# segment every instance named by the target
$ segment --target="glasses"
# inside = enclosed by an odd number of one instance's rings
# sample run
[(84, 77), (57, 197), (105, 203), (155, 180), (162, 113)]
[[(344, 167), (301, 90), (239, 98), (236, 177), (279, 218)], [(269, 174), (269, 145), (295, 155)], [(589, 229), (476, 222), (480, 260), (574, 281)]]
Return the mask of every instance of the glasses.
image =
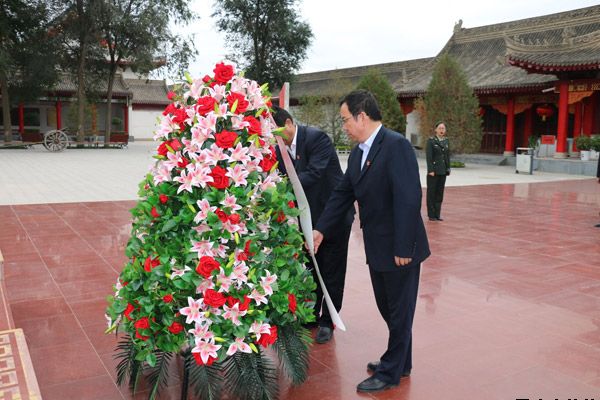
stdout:
[(347, 117), (340, 117), (340, 118), (342, 125), (345, 125), (349, 120), (353, 118), (356, 119), (357, 119), (357, 116), (351, 116)]

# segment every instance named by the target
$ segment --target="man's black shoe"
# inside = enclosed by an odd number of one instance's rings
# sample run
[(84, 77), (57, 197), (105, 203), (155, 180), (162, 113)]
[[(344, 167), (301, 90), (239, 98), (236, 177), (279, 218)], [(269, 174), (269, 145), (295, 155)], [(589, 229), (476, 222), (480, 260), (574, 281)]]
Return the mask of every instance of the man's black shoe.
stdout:
[[(367, 365), (367, 370), (372, 373), (375, 373), (380, 363), (380, 361), (376, 361), (372, 362), (369, 362)], [(412, 371), (406, 371), (401, 374), (402, 377), (406, 377), (410, 376), (411, 372)]]
[(394, 384), (385, 382), (378, 379), (374, 377), (371, 377), (366, 379), (357, 385), (357, 392), (376, 392), (384, 390), (398, 386), (398, 384)]
[(438, 218), (435, 219), (438, 221), (443, 221), (443, 219), (438, 217)]
[(597, 224), (594, 226), (600, 228), (600, 224)]
[(429, 221), (437, 221), (437, 219), (432, 217), (429, 217)]
[(320, 326), (317, 332), (315, 340), (317, 344), (322, 344), (326, 343), (331, 340), (333, 333), (333, 329), (329, 327), (324, 326)]

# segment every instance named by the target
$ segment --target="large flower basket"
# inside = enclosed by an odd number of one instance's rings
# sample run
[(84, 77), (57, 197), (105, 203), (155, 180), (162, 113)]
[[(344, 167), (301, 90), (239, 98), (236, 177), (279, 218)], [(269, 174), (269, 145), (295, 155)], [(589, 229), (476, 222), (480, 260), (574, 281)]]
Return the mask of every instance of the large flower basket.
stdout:
[[(127, 262), (115, 286), (107, 311), (110, 332), (121, 332), (117, 353), (117, 380), (120, 385), (127, 381), (134, 392), (140, 379), (146, 379), (150, 389), (149, 399), (155, 398), (167, 384), (174, 357), (183, 357), (181, 399), (187, 398), (189, 389), (195, 398), (216, 399), (221, 397), (250, 399), (277, 398), (278, 367), (282, 367), (294, 385), (302, 383), (307, 377), (310, 336), (302, 325), (313, 320), (315, 282), (304, 266), (303, 241), (297, 222), (298, 211), (289, 182), (278, 173), (274, 144), (275, 127), (270, 114), (270, 98), (266, 87), (243, 77), (230, 63), (218, 63), (212, 76), (188, 80), (169, 93), (170, 103), (164, 111), (155, 135), (157, 146), (156, 162), (139, 189), (139, 201), (133, 209), (132, 233), (126, 248)], [(274, 347), (277, 359), (265, 355), (265, 348)]]

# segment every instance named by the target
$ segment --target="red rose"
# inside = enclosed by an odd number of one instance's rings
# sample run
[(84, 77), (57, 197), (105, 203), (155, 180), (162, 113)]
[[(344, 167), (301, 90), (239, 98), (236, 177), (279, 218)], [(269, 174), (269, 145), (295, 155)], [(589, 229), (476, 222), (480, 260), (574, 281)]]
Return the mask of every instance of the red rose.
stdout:
[(260, 161), (259, 165), (262, 169), (265, 172), (269, 172), (273, 167), (277, 161), (276, 159), (271, 156), (266, 156)]
[(180, 150), (183, 146), (181, 143), (178, 139), (174, 139), (169, 142), (170, 147), (175, 151), (176, 151)]
[(162, 204), (166, 204), (168, 200), (168, 196), (164, 194), (160, 194), (159, 196), (159, 200)]
[(176, 94), (172, 91), (170, 91), (167, 93), (167, 97), (169, 100), (173, 100), (173, 98), (174, 98)]
[(158, 155), (165, 156), (168, 152), (169, 151), (167, 147), (166, 148), (167, 142), (163, 142), (158, 146), (157, 151)]
[(173, 296), (170, 294), (166, 294), (168, 295), (163, 296), (162, 300), (166, 303), (171, 303), (173, 300)]
[(227, 65), (222, 62), (218, 64), (217, 63), (213, 71), (215, 74), (214, 78), (218, 83), (223, 84), (227, 83), (234, 75), (233, 65)]
[(248, 308), (251, 300), (245, 294), (244, 297), (244, 301), (242, 302), (239, 300), (231, 296), (227, 296), (227, 305), (232, 308), (235, 304), (239, 304), (238, 309), (241, 311), (246, 311)]
[(234, 143), (238, 137), (238, 135), (234, 132), (223, 130), (222, 132), (218, 133), (215, 135), (216, 141), (216, 145), (221, 148), (226, 149), (233, 147)]
[(260, 136), (262, 132), (261, 128), (261, 124), (259, 120), (252, 116), (245, 116), (243, 120), (249, 123), (250, 125), (248, 129), (249, 134), (256, 134)]
[(218, 270), (221, 264), (213, 258), (209, 256), (202, 256), (196, 268), (196, 272), (201, 275), (205, 278), (209, 278), (213, 270)]
[(152, 260), (150, 256), (148, 256), (144, 264), (144, 270), (147, 272), (151, 272), (152, 269), (160, 265), (160, 262), (158, 258), (153, 259)]
[(291, 293), (288, 294), (288, 299), (289, 305), (288, 307), (290, 311), (294, 314), (296, 313), (297, 305), (297, 303), (295, 295)]
[(189, 163), (188, 159), (184, 157), (181, 157), (181, 161), (178, 161), (177, 164), (178, 167), (184, 169)]
[(160, 216), (160, 215), (157, 210), (156, 207), (152, 207), (151, 211), (151, 215), (155, 218), (161, 217)]
[(244, 252), (250, 256), (253, 256), (257, 253), (251, 252), (250, 253), (250, 249), (251, 241), (249, 240), (245, 243)]
[(146, 329), (150, 328), (150, 323), (148, 317), (142, 317), (134, 323), (134, 327), (137, 329)]
[(231, 223), (234, 224), (239, 224), (241, 220), (241, 218), (239, 214), (230, 214), (228, 218)]
[(204, 365), (209, 366), (217, 359), (211, 356), (210, 355), (206, 363), (203, 362), (199, 353), (192, 353), (193, 356), (195, 360), (198, 365)]
[(228, 172), (226, 170), (216, 165), (211, 171), (209, 175), (213, 178), (213, 182), (209, 182), (208, 185), (216, 188), (217, 189), (226, 189), (229, 185), (229, 178), (224, 175)]
[(200, 98), (199, 98), (197, 102), (197, 106), (196, 109), (198, 113), (204, 116), (208, 114), (209, 112), (214, 111), (215, 107), (216, 101), (213, 97), (209, 96), (204, 96)]
[(294, 201), (289, 201), (288, 203), (288, 207), (291, 208), (295, 208), (295, 204)]
[(149, 339), (149, 336), (145, 336), (141, 334), (140, 333), (137, 329), (136, 331), (136, 333), (135, 337), (142, 340), (143, 341), (145, 341)]
[(134, 310), (135, 312), (135, 306), (131, 305), (133, 304), (128, 303), (127, 307), (123, 314), (124, 314), (127, 319), (131, 321), (133, 318), (132, 319), (131, 314)]
[(227, 214), (223, 211), (221, 209), (217, 209), (215, 212), (215, 213), (218, 217), (221, 222), (227, 222), (228, 218)]
[(173, 117), (172, 121), (177, 124), (178, 124), (181, 130), (185, 129), (184, 123), (188, 117), (186, 110), (183, 108), (176, 108), (173, 113)]
[(236, 92), (231, 92), (226, 98), (229, 105), (230, 109), (233, 109), (233, 105), (237, 100), (237, 104), (235, 109), (233, 112), (240, 114), (244, 113), (247, 109), (250, 103), (246, 99), (244, 94)]
[(238, 261), (244, 261), (248, 260), (248, 254), (243, 252), (239, 252), (241, 253), (238, 253), (237, 258)]
[(169, 331), (174, 334), (177, 334), (183, 331), (184, 329), (183, 325), (177, 322), (173, 322), (168, 328)]
[(204, 293), (204, 303), (209, 306), (213, 307), (218, 308), (222, 306), (226, 303), (226, 298), (223, 294), (216, 291), (212, 289), (207, 289)]
[(162, 114), (166, 116), (166, 115), (171, 114), (173, 114), (177, 108), (177, 107), (173, 102), (165, 107), (165, 109)]
[(205, 75), (202, 79), (203, 82), (205, 83), (209, 83), (212, 79), (209, 75)]
[(277, 215), (277, 219), (276, 219), (278, 223), (283, 223), (286, 219), (286, 218), (285, 214), (281, 211), (279, 211)]
[(260, 345), (266, 348), (268, 346), (274, 343), (277, 339), (277, 327), (275, 326), (271, 326), (270, 329), (270, 333), (268, 334), (262, 334), (260, 338), (261, 339), (256, 342)]

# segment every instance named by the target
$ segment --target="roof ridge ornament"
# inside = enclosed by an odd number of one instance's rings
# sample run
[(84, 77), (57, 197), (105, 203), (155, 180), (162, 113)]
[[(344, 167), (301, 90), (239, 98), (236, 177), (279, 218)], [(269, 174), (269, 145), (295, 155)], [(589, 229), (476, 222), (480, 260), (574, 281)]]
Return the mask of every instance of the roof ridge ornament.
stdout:
[(462, 28), (463, 20), (461, 19), (459, 19), (459, 21), (455, 23), (453, 30), (453, 33), (460, 33), (460, 32)]

